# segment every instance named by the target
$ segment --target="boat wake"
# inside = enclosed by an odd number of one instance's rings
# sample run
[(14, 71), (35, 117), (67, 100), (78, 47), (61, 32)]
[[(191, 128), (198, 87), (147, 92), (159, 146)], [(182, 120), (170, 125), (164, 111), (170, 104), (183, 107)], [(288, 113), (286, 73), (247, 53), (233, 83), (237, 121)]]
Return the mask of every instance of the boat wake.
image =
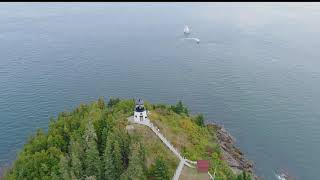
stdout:
[(278, 180), (287, 180), (287, 176), (285, 174), (281, 173), (282, 174), (275, 174), (275, 175), (277, 179)]
[(196, 38), (188, 37), (184, 38), (181, 39), (183, 40), (192, 40), (198, 43), (199, 44), (200, 43), (200, 39)]
[(295, 180), (296, 178), (290, 175), (289, 175), (288, 171), (286, 171), (282, 169), (279, 170), (281, 171), (276, 172), (275, 175), (276, 179), (279, 180)]

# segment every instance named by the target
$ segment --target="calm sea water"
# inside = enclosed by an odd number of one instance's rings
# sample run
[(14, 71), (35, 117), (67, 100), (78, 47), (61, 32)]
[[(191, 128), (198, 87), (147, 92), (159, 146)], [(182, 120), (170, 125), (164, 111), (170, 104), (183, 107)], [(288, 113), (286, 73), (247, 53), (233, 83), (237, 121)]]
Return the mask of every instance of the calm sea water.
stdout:
[[(257, 174), (266, 179), (275, 179), (274, 172), (282, 168), (299, 179), (313, 179), (317, 176), (320, 165), (320, 32), (320, 3), (314, 3), (167, 3), (20, 3), (0, 3), (0, 164), (6, 164), (13, 160), (16, 154), (36, 128), (47, 128), (49, 117), (56, 117), (59, 112), (72, 109), (82, 102), (86, 103), (95, 100), (100, 96), (130, 98), (141, 97), (150, 102), (174, 104), (181, 99), (193, 113), (200, 112), (204, 114), (208, 122), (217, 122), (224, 125), (237, 140), (237, 144), (250, 160), (255, 162)], [(193, 36), (202, 40), (200, 44), (182, 39), (184, 25), (189, 25)]]

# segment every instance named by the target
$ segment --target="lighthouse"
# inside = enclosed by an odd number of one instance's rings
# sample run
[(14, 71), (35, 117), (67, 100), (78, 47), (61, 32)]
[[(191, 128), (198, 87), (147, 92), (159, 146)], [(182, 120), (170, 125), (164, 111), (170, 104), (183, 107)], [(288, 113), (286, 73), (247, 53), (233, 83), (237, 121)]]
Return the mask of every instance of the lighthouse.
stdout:
[(147, 111), (145, 107), (144, 108), (144, 103), (142, 99), (138, 99), (137, 101), (136, 99), (136, 103), (134, 111), (134, 121), (137, 122), (143, 123), (145, 122), (149, 122), (147, 115)]

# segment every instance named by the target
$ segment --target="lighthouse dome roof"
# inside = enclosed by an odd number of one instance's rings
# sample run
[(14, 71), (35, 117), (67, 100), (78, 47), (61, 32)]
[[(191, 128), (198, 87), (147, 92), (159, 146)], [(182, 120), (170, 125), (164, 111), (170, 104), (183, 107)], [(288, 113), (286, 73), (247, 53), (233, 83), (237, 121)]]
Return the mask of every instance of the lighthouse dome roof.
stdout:
[(136, 99), (136, 105), (143, 105), (144, 103), (142, 99), (138, 99), (137, 101)]

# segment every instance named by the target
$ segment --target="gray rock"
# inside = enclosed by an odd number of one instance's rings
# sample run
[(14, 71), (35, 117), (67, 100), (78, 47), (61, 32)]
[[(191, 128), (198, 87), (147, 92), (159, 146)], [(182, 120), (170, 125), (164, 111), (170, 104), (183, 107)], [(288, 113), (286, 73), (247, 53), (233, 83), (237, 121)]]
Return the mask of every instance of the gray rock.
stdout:
[(253, 163), (247, 159), (241, 151), (235, 145), (236, 140), (231, 135), (226, 129), (216, 124), (208, 124), (208, 126), (213, 126), (214, 129), (216, 129), (216, 137), (221, 149), (223, 158), (231, 168), (232, 171), (236, 174), (240, 174), (244, 170), (253, 174), (255, 180), (256, 179), (260, 179), (254, 174), (253, 167)]

